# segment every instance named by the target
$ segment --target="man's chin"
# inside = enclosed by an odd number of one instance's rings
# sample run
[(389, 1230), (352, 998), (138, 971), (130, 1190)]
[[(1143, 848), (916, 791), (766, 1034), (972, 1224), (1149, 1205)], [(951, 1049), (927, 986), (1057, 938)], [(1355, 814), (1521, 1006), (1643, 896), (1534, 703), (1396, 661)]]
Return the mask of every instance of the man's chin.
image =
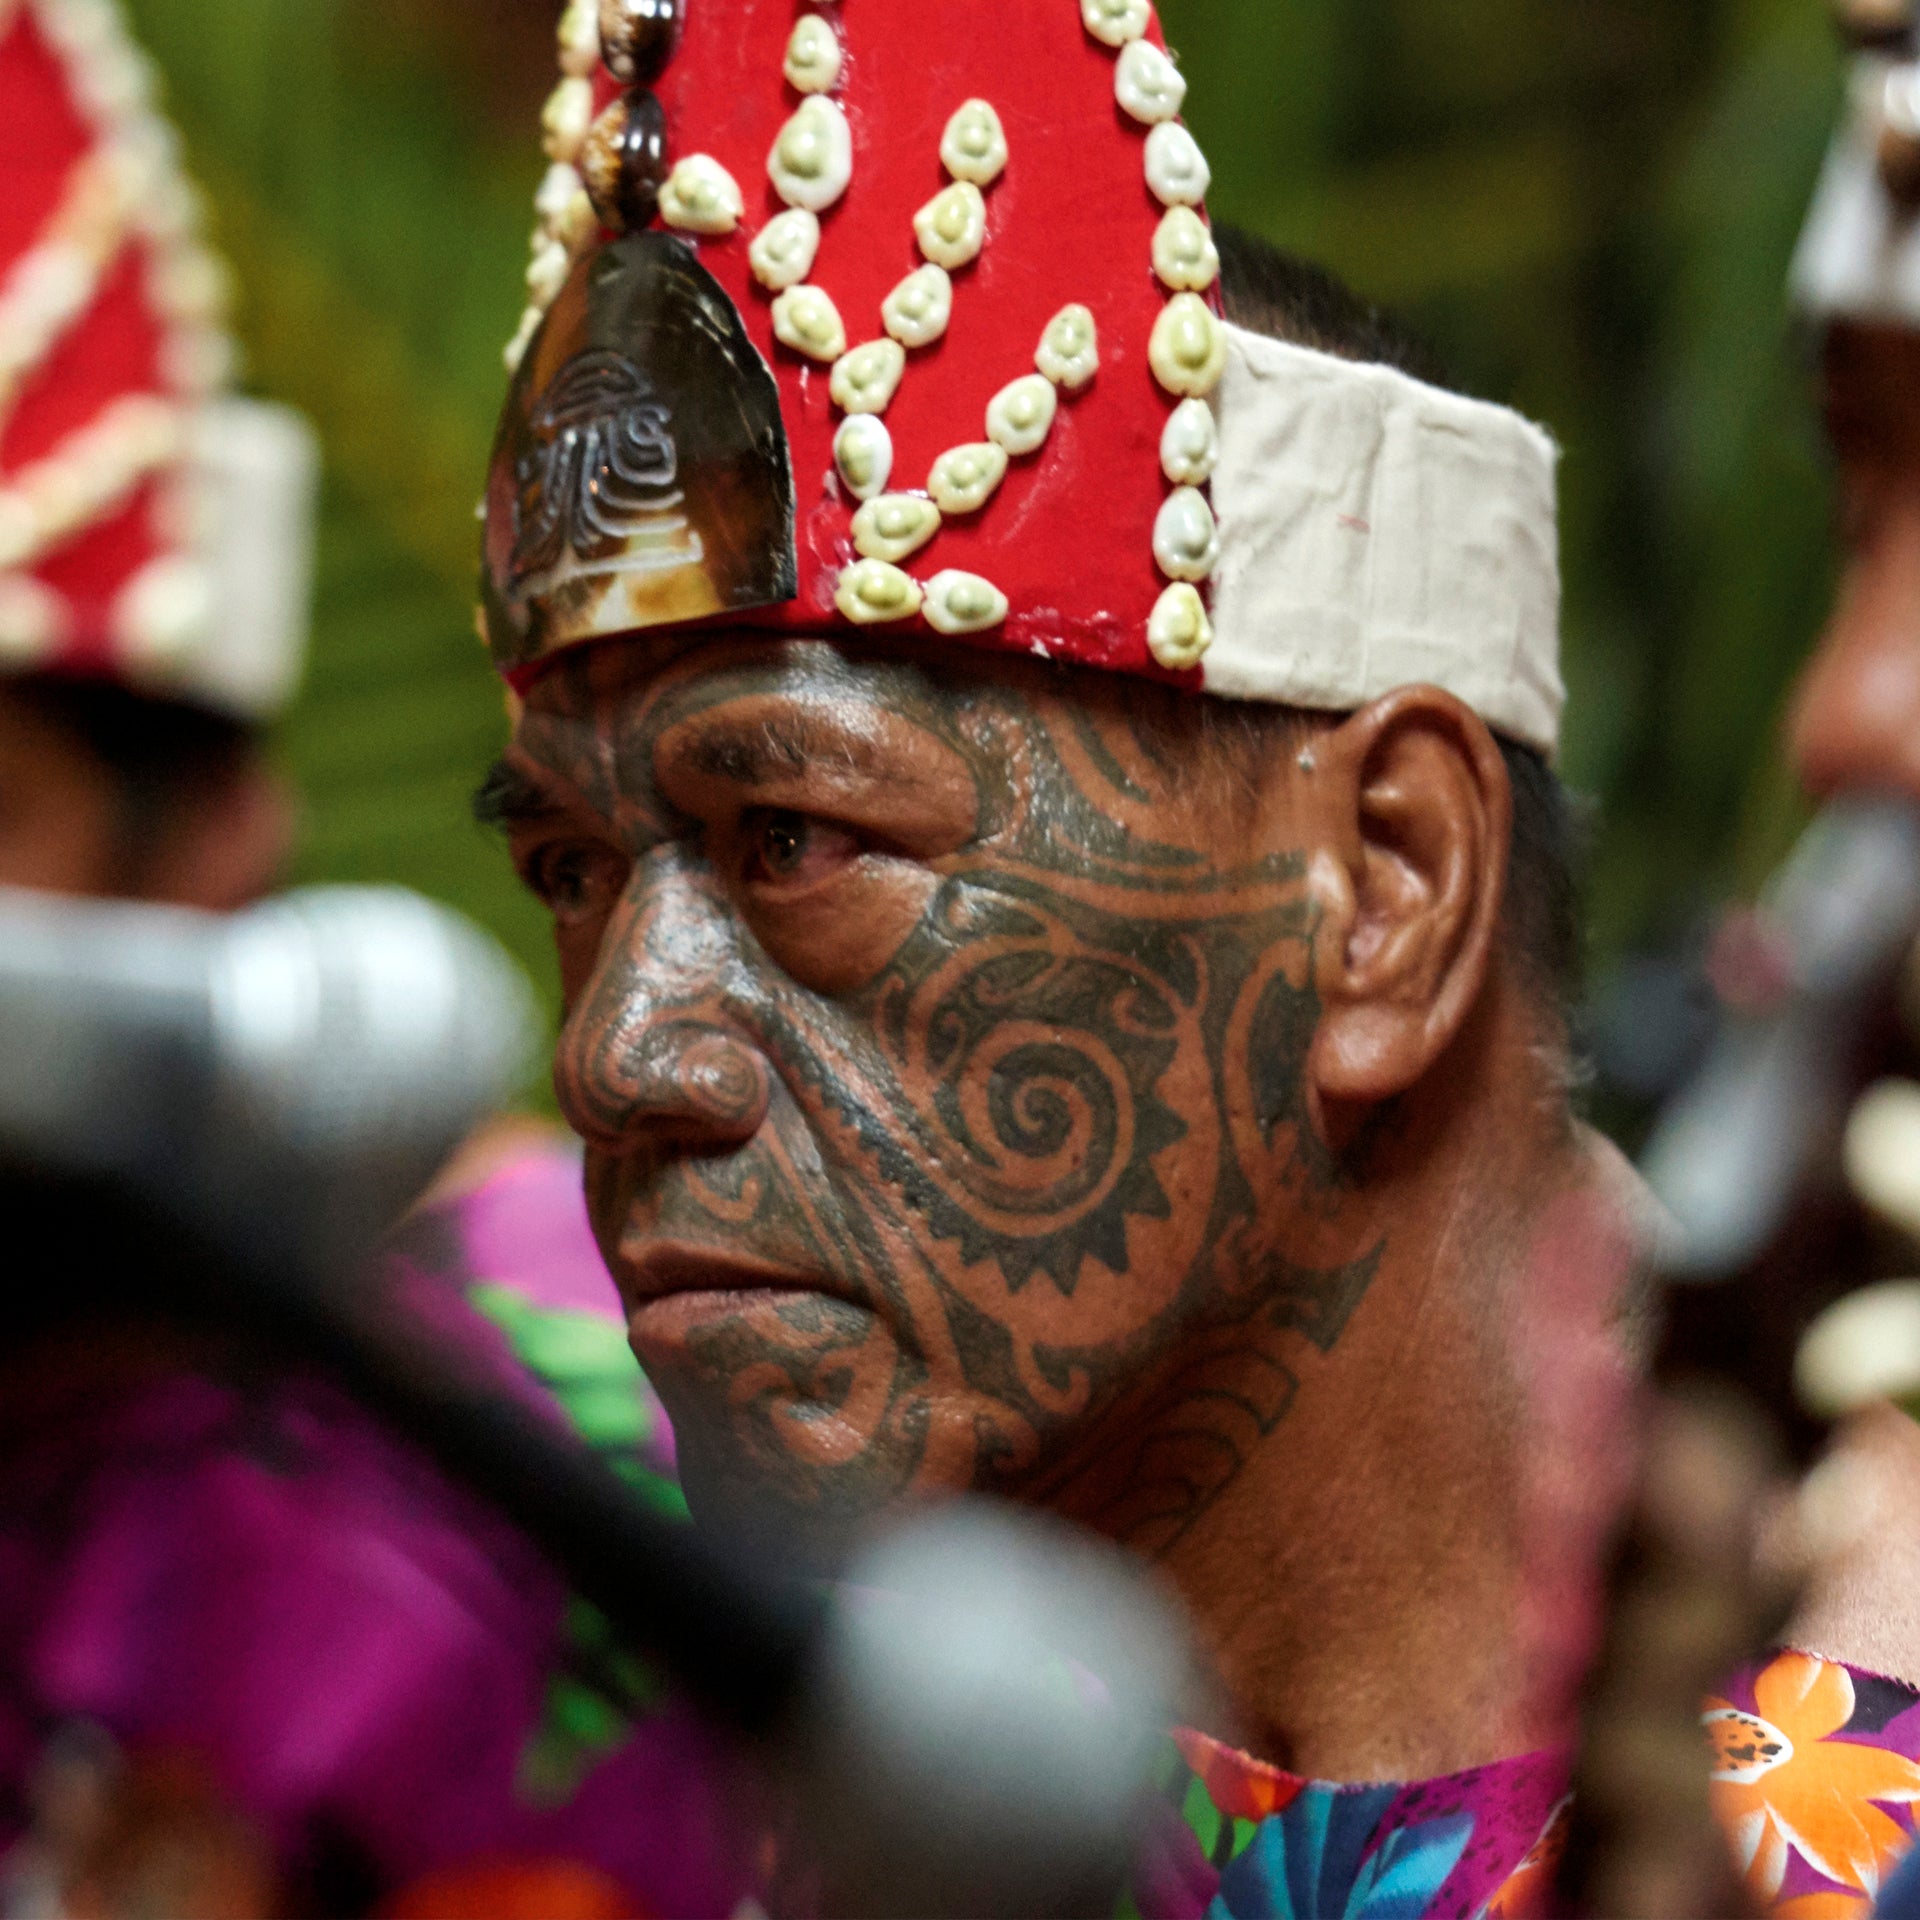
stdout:
[(794, 1406), (771, 1409), (763, 1399), (748, 1409), (717, 1402), (711, 1384), (656, 1367), (647, 1366), (673, 1425), (682, 1488), (697, 1525), (716, 1542), (763, 1565), (805, 1575), (831, 1575), (866, 1536), (908, 1498), (915, 1460), (891, 1458), (885, 1442), (875, 1439), (849, 1461), (828, 1466), (802, 1460), (782, 1448), (779, 1434), (788, 1422), (804, 1422), (810, 1410)]

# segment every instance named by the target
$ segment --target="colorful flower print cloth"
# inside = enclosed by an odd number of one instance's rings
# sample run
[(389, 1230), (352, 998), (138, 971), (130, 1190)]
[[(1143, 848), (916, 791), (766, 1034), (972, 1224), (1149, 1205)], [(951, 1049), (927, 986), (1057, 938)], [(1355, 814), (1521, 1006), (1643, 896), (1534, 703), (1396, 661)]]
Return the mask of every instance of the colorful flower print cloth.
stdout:
[(1920, 1691), (1804, 1653), (1780, 1653), (1708, 1704), (1704, 1720), (1714, 1755), (1712, 1801), (1755, 1909), (1784, 1920), (1864, 1920), (1914, 1839), (1916, 1801), (1920, 1803)]
[(1476, 1920), (1517, 1920), (1538, 1910), (1563, 1837), (1569, 1765), (1564, 1756), (1538, 1753), (1418, 1785), (1336, 1786), (1305, 1781), (1194, 1733), (1182, 1732), (1166, 1764), (1159, 1816), (1144, 1838), (1122, 1920)]
[[(1195, 1734), (1181, 1734), (1166, 1766), (1159, 1815), (1144, 1840), (1123, 1914), (1129, 1920), (1521, 1920), (1541, 1912), (1564, 1838), (1568, 1765), (1559, 1755), (1537, 1754), (1414, 1786), (1343, 1787), (1307, 1782)], [(1920, 1796), (1920, 1691), (1807, 1654), (1786, 1651), (1741, 1676), (1704, 1711), (1713, 1764), (1712, 1802), (1755, 1910), (1775, 1920), (1864, 1920), (1912, 1845)], [(1920, 1920), (1920, 1865), (1915, 1882), (1898, 1920)]]
[[(0, 1841), (5, 1905), (34, 1877), (29, 1801), (60, 1742), (91, 1726), (127, 1755), (188, 1755), (268, 1846), (284, 1905), (324, 1913), (494, 1911), (693, 1916), (731, 1914), (754, 1885), (726, 1800), (727, 1755), (684, 1708), (662, 1698), (525, 1540), (321, 1379), (172, 1363), (94, 1364), (90, 1350), (31, 1414), (0, 1407)], [(647, 1499), (678, 1508), (670, 1432), (628, 1351), (614, 1296), (586, 1226), (575, 1155), (547, 1144), (517, 1149), (477, 1190), (412, 1222), (385, 1270), (398, 1295), (441, 1342), (608, 1457)]]

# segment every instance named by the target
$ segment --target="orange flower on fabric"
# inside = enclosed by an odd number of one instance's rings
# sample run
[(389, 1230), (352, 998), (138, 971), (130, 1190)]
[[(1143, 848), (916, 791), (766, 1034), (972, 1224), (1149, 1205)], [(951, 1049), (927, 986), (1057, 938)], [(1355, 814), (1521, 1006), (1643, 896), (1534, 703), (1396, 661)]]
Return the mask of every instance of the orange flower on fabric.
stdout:
[(1766, 1905), (1778, 1895), (1793, 1851), (1829, 1880), (1868, 1895), (1877, 1893), (1883, 1875), (1906, 1852), (1912, 1836), (1874, 1802), (1908, 1804), (1920, 1799), (1920, 1764), (1881, 1749), (1829, 1738), (1845, 1726), (1856, 1708), (1852, 1681), (1845, 1667), (1804, 1654), (1788, 1653), (1775, 1658), (1754, 1681), (1755, 1714), (1720, 1700), (1711, 1701), (1703, 1720), (1716, 1758), (1711, 1790), (1717, 1815), (1732, 1844), (1749, 1893)]
[(1177, 1729), (1172, 1736), (1187, 1764), (1200, 1779), (1215, 1807), (1229, 1818), (1260, 1822), (1284, 1810), (1304, 1791), (1305, 1781), (1192, 1730)]

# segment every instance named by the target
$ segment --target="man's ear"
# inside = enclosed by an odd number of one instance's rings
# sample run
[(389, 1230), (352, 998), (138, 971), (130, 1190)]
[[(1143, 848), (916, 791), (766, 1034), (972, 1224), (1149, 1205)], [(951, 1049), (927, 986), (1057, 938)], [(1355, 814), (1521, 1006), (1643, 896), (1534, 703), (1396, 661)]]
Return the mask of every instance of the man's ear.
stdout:
[(1316, 740), (1302, 782), (1318, 848), (1310, 882), (1322, 915), (1313, 962), (1322, 1012), (1308, 1066), (1317, 1097), (1328, 1103), (1374, 1103), (1398, 1095), (1419, 1081), (1454, 1041), (1481, 997), (1495, 953), (1509, 867), (1512, 797), (1505, 761), (1486, 725), (1457, 699), (1432, 687), (1412, 687), (1391, 693)]

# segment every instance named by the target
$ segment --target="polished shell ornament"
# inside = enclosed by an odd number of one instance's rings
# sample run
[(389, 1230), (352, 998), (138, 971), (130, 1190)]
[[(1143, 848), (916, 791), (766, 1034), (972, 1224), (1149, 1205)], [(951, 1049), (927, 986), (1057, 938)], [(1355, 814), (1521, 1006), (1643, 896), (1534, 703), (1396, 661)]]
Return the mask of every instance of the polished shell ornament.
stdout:
[(1140, 39), (1145, 33), (1151, 20), (1150, 0), (1081, 0), (1082, 21), (1087, 32), (1108, 47), (1118, 49)]
[(491, 462), (485, 508), (484, 618), (489, 642), (502, 669), (511, 673), (562, 647), (602, 636), (782, 604), (798, 591), (792, 475), (775, 381), (724, 291), (684, 241), (650, 230), (611, 242), (576, 265), (514, 380)]
[(1169, 393), (1182, 397), (1204, 398), (1217, 388), (1227, 362), (1225, 329), (1207, 304), (1197, 294), (1181, 293), (1170, 299), (1153, 331), (1149, 345), (1149, 363), (1158, 381)]
[(1186, 81), (1167, 54), (1148, 40), (1138, 39), (1127, 44), (1116, 63), (1115, 94), (1122, 109), (1134, 119), (1150, 124), (1174, 120), (1181, 112), (1187, 89)]

